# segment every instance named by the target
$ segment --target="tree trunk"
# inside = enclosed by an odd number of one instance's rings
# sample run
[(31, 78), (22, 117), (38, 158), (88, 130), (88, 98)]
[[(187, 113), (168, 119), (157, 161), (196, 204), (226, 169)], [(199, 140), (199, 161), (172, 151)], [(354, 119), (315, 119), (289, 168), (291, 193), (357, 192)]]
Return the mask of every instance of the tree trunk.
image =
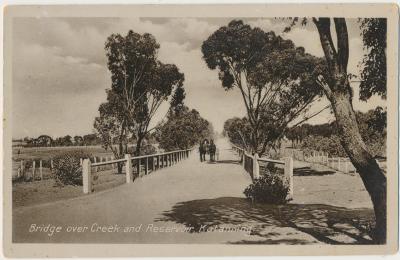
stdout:
[[(119, 155), (117, 157), (118, 159), (123, 157), (124, 154), (122, 153), (124, 152), (123, 149), (123, 145), (121, 141), (119, 143)], [(121, 163), (117, 163), (117, 172), (118, 174), (122, 174), (122, 172), (123, 164)]]
[(138, 137), (138, 139), (136, 145), (135, 154), (136, 156), (140, 156), (142, 145), (143, 137)]
[(348, 82), (347, 67), (349, 55), (348, 35), (346, 22), (344, 18), (334, 18), (337, 40), (337, 51), (332, 40), (330, 28), (330, 18), (317, 18), (312, 18), (318, 29), (321, 44), (328, 66), (328, 79), (329, 84), (318, 79), (326, 95), (330, 102), (335, 115), (338, 132), (343, 147), (360, 176), (371, 198), (374, 208), (376, 224), (372, 235), (375, 242), (379, 244), (386, 244), (386, 217), (387, 213), (386, 196), (386, 178), (379, 166), (368, 150), (361, 136), (352, 103), (352, 90)]
[(373, 238), (377, 243), (382, 244), (386, 243), (386, 216), (387, 212), (386, 187), (386, 178), (376, 161), (371, 155), (367, 149), (365, 144), (360, 134), (354, 110), (351, 104), (349, 97), (341, 93), (335, 93), (332, 97), (332, 105), (336, 118), (336, 122), (342, 145), (361, 178), (370, 196), (373, 203), (376, 221), (375, 228), (373, 234)]

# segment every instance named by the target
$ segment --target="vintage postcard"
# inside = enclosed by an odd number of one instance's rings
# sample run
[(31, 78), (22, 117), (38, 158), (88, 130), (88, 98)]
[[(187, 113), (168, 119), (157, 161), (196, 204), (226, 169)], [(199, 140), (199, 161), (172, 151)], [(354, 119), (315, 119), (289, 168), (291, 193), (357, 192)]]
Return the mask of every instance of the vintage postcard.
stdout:
[(4, 28), (3, 202), (4, 252), (7, 257), (217, 256), (394, 254), (397, 250), (398, 240), (398, 7), (393, 4), (154, 5), (64, 5), (8, 6), (4, 8)]

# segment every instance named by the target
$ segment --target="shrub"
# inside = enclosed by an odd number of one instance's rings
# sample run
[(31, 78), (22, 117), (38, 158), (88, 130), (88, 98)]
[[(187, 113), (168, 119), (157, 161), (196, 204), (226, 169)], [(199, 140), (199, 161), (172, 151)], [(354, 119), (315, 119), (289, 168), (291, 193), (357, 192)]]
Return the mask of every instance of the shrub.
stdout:
[(58, 184), (65, 185), (82, 185), (82, 169), (80, 163), (80, 159), (90, 158), (90, 154), (86, 152), (81, 150), (75, 151), (69, 151), (58, 155), (53, 159), (54, 167), (53, 172), (55, 179)]
[(285, 185), (282, 180), (279, 176), (275, 174), (271, 174), (271, 172), (267, 172), (267, 173), (263, 175), (259, 178), (255, 179), (254, 183), (250, 184), (244, 191), (245, 196), (253, 201), (271, 204), (284, 204), (288, 201), (287, 197), (289, 189), (288, 185)]

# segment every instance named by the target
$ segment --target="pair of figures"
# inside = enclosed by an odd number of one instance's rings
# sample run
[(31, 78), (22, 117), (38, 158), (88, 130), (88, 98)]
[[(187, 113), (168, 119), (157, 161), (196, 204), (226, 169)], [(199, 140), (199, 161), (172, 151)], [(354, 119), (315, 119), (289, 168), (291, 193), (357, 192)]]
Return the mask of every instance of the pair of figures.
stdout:
[(214, 162), (215, 161), (216, 145), (215, 145), (213, 140), (211, 138), (210, 142), (206, 139), (202, 141), (199, 146), (200, 160), (201, 162), (206, 161), (206, 159), (205, 155), (208, 154), (210, 155), (210, 161)]

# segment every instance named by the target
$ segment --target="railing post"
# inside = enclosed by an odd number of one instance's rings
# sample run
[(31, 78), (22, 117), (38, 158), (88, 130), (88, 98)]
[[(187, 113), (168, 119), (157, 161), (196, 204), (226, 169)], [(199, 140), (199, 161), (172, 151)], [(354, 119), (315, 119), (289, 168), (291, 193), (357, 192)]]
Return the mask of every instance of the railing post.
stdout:
[(130, 154), (125, 154), (126, 166), (125, 164), (126, 178), (126, 183), (130, 183), (131, 181), (132, 164)]
[(245, 169), (245, 167), (246, 153), (243, 151), (241, 152), (242, 156), (242, 165)]
[(259, 158), (257, 153), (255, 153), (253, 157), (253, 178), (256, 179), (260, 177), (259, 170), (259, 164), (258, 160)]
[[(97, 157), (95, 155), (94, 157), (94, 163), (98, 162), (97, 161)], [(94, 172), (97, 172), (98, 171), (98, 167), (96, 167), (98, 166), (94, 167)]]
[(284, 172), (285, 178), (287, 182), (289, 190), (288, 191), (287, 199), (293, 199), (293, 159), (290, 157), (286, 157), (288, 158), (284, 158), (285, 165), (284, 166)]
[(145, 162), (145, 175), (149, 174), (148, 173), (148, 157), (146, 157)]
[(166, 157), (166, 167), (169, 167), (170, 165), (170, 154), (167, 154)]
[(40, 177), (42, 181), (43, 179), (43, 172), (42, 165), (42, 161), (41, 159), (39, 163), (40, 171)]
[(82, 175), (83, 189), (83, 193), (86, 194), (91, 193), (92, 191), (92, 187), (91, 168), (91, 163), (90, 159), (84, 159), (82, 165)]
[(141, 159), (137, 159), (136, 162), (137, 160), (137, 177), (140, 177), (141, 161)]
[(152, 171), (155, 171), (155, 158), (153, 155), (152, 160)]
[(32, 167), (32, 181), (36, 180), (35, 179), (35, 171), (36, 165), (34, 164), (36, 164), (35, 160), (33, 160)]

